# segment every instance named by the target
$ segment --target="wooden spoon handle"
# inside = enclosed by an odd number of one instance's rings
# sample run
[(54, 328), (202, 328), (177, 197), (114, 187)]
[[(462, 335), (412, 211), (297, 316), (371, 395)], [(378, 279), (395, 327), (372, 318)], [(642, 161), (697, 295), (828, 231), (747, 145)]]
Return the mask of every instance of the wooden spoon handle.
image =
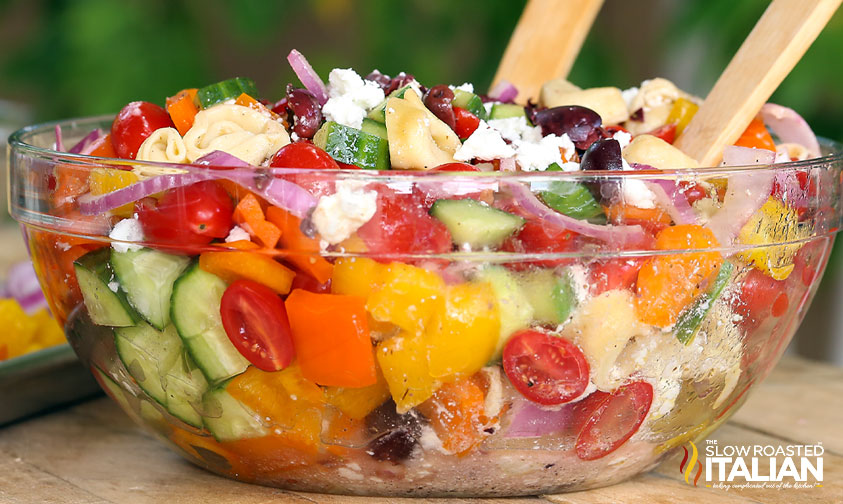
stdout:
[(799, 60), (827, 23), (843, 0), (773, 0), (733, 58), (708, 95), (700, 109), (675, 143), (677, 147), (690, 156), (698, 160), (702, 166), (713, 166), (721, 160), (723, 149), (737, 140), (763, 105)]
[(529, 98), (537, 99), (542, 84), (551, 79), (567, 76), (604, 0), (529, 0), (518, 22), (493, 80), (494, 85), (504, 79), (515, 85), (519, 92), (516, 100), (522, 104)]

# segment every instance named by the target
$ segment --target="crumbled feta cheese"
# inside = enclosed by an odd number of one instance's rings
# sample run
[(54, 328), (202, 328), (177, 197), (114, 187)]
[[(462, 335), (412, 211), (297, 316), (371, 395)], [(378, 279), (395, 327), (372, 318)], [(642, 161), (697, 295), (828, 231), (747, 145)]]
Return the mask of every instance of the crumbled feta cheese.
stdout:
[(489, 126), (498, 131), (504, 139), (514, 142), (518, 142), (525, 141), (533, 143), (540, 142), (542, 137), (540, 127), (530, 126), (525, 116), (516, 117), (501, 119), (493, 119), (488, 121)]
[[(622, 97), (626, 104), (628, 109), (632, 106), (633, 101), (639, 92), (639, 87), (632, 87), (622, 91)], [(633, 110), (629, 112), (634, 112)]]
[(114, 281), (110, 281), (107, 285), (110, 290), (115, 293), (117, 293), (120, 286), (118, 282)]
[(485, 110), (487, 116), (489, 116), (490, 115), (495, 104), (495, 102), (487, 102), (482, 104)]
[(641, 180), (631, 180), (625, 180), (623, 184), (623, 190), (622, 197), (625, 202), (633, 206), (644, 209), (651, 209), (656, 207), (656, 195), (648, 189), (645, 183)]
[(426, 452), (435, 450), (444, 453), (449, 453), (443, 446), (435, 431), (426, 423), (421, 426), (421, 434), (418, 440), (419, 444)]
[(123, 253), (129, 251), (140, 250), (142, 246), (130, 243), (119, 243), (122, 242), (134, 242), (143, 241), (144, 237), (142, 228), (138, 219), (124, 219), (115, 224), (108, 237), (116, 241), (112, 243), (112, 248), (117, 252)]
[(489, 160), (507, 158), (515, 155), (515, 150), (505, 142), (501, 135), (497, 130), (493, 129), (484, 121), (480, 121), (479, 126), (454, 154), (454, 158), (458, 161), (469, 161), (473, 159)]
[(377, 192), (369, 190), (363, 190), (361, 182), (351, 181), (337, 181), (336, 186), (336, 193), (320, 198), (311, 218), (316, 229), (322, 238), (332, 245), (342, 242), (372, 218), (377, 208)]
[(553, 134), (544, 137), (538, 142), (520, 142), (517, 146), (516, 160), (523, 171), (538, 171), (545, 170), (550, 164), (555, 163), (561, 166), (566, 162), (563, 159), (563, 153), (566, 160), (572, 158), (575, 152), (575, 146), (566, 133), (561, 136)]
[(589, 285), (588, 275), (585, 267), (581, 265), (572, 265), (568, 267), (568, 272), (574, 292), (576, 298), (579, 304), (583, 303), (588, 299), (590, 283)]
[(680, 380), (670, 377), (663, 377), (658, 380), (658, 384), (654, 389), (654, 397), (650, 415), (651, 418), (659, 418), (665, 415), (671, 411), (681, 390), (681, 384)]
[(620, 146), (621, 150), (622, 150), (629, 145), (632, 139), (632, 135), (625, 131), (619, 130), (613, 134), (612, 138), (618, 142)]
[(351, 127), (360, 128), (367, 111), (382, 102), (385, 98), (383, 91), (377, 83), (363, 79), (354, 71), (350, 69), (333, 69), (329, 76), (328, 92), (329, 98), (321, 110), (327, 119)]
[(481, 371), (486, 377), (488, 384), (488, 391), (485, 398), (484, 405), (484, 414), (489, 418), (496, 417), (501, 411), (503, 404), (503, 390), (501, 382), (500, 368), (496, 366), (488, 366), (481, 369)]
[(453, 88), (454, 90), (458, 90), (470, 93), (474, 93), (474, 87), (472, 83), (467, 82)]
[(294, 130), (290, 135), (291, 141), (292, 143), (296, 142), (300, 140), (300, 138)]
[(228, 235), (224, 241), (227, 243), (244, 240), (246, 241), (250, 241), (250, 237), (249, 233), (239, 226), (235, 225), (230, 231)]

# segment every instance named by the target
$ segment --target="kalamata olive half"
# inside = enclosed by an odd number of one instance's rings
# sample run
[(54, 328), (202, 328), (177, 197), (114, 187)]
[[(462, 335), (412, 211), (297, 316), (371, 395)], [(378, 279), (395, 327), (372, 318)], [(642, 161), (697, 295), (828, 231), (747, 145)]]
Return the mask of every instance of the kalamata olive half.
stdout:
[[(617, 140), (611, 139), (601, 139), (593, 142), (589, 148), (583, 153), (580, 164), (581, 170), (608, 171), (619, 171), (623, 169), (621, 148)], [(598, 201), (602, 203), (611, 201), (615, 199), (619, 192), (619, 183), (615, 181), (597, 181), (588, 183), (587, 185)]]
[(448, 125), (451, 129), (455, 129), (456, 120), (454, 111), (452, 105), (452, 101), (454, 97), (453, 91), (446, 85), (440, 84), (429, 89), (424, 96), (424, 104), (434, 115)]
[(321, 108), (314, 95), (305, 89), (295, 89), (288, 84), (286, 92), (287, 106), (294, 116), (294, 122), (293, 131), (301, 138), (312, 138), (318, 130), (322, 121), (322, 115)]
[(400, 462), (410, 456), (421, 434), (421, 418), (414, 412), (399, 415), (396, 410), (396, 404), (390, 399), (370, 413), (365, 419), (368, 432), (377, 436), (370, 441), (367, 447), (367, 453), (375, 459), (383, 461), (387, 460), (396, 463)]
[(577, 106), (561, 106), (545, 109), (532, 111), (532, 122), (541, 127), (543, 136), (551, 134), (559, 136), (566, 133), (579, 149), (587, 149), (596, 139), (600, 138), (599, 129), (602, 123), (601, 117), (594, 111), (585, 107)]

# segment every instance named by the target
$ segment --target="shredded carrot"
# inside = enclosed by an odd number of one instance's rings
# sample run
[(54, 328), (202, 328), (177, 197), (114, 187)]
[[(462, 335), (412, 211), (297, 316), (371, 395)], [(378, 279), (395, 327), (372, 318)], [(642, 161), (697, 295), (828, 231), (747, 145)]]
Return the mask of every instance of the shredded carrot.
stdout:
[(174, 96), (166, 98), (166, 108), (174, 124), (181, 135), (185, 135), (192, 126), (194, 122), (195, 117), (198, 112), (198, 108), (195, 102), (197, 91), (198, 90), (194, 88), (182, 90)]
[(248, 194), (239, 202), (235, 209), (233, 216), (234, 221), (253, 236), (255, 236), (262, 245), (268, 248), (274, 248), (278, 242), (281, 235), (280, 229), (274, 224), (266, 220), (260, 203), (257, 198), (252, 194)]
[(266, 218), (281, 230), (281, 236), (279, 241), (282, 247), (289, 254), (283, 257), (301, 270), (315, 278), (320, 283), (325, 283), (331, 278), (334, 266), (319, 255), (320, 247), (318, 240), (306, 236), (301, 229), (301, 219), (278, 207), (271, 206), (267, 209)]
[(281, 294), (287, 294), (290, 290), (295, 273), (267, 255), (245, 250), (236, 251), (206, 252), (200, 254), (199, 263), (200, 268), (221, 278), (228, 283), (240, 279), (248, 279), (262, 284)]
[(761, 119), (756, 118), (751, 121), (749, 125), (735, 144), (737, 146), (764, 149), (774, 151), (776, 150), (774, 141)]

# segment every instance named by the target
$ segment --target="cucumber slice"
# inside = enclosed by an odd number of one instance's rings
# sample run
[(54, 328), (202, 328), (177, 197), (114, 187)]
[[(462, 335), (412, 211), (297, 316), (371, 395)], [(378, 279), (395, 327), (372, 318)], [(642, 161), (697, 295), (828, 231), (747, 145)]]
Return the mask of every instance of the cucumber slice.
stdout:
[(174, 283), (172, 297), (170, 317), (189, 354), (210, 383), (217, 383), (243, 372), (249, 364), (230, 341), (222, 325), (220, 314), (220, 301), (227, 286), (222, 279), (199, 268), (195, 263)]
[(109, 258), (111, 253), (111, 248), (104, 248), (84, 255), (74, 263), (74, 269), (84, 302), (91, 320), (94, 324), (106, 326), (123, 327), (134, 325), (140, 318), (128, 301), (126, 295), (121, 289), (110, 266)]
[(385, 123), (385, 114), (386, 104), (389, 98), (393, 97), (402, 98), (407, 89), (411, 89), (409, 85), (406, 85), (397, 89), (388, 95), (381, 103), (377, 105), (368, 113), (367, 118), (380, 123)]
[(137, 327), (115, 329), (115, 344), (118, 356), (129, 373), (143, 390), (153, 399), (182, 421), (196, 427), (202, 427), (202, 420), (196, 407), (201, 404), (203, 394), (208, 388), (207, 382), (185, 351), (182, 342), (173, 326), (169, 326), (163, 331), (158, 331), (148, 324), (140, 323)]
[(235, 99), (244, 93), (257, 100), (258, 96), (255, 84), (251, 79), (245, 78), (237, 77), (206, 86), (197, 90), (197, 98), (202, 109), (206, 109), (218, 103), (231, 99)]
[(138, 250), (123, 252), (112, 252), (110, 263), (130, 303), (144, 319), (158, 330), (163, 330), (170, 322), (169, 310), (173, 284), (191, 261), (188, 257), (168, 254), (146, 248)]
[(500, 335), (492, 360), (496, 360), (500, 357), (503, 346), (513, 333), (529, 326), (534, 316), (534, 309), (527, 300), (526, 294), (521, 287), (516, 276), (504, 267), (498, 266), (490, 266), (478, 272), (476, 280), (489, 282), (497, 299), (500, 319)]
[(558, 276), (554, 270), (543, 268), (523, 272), (518, 274), (518, 282), (525, 297), (533, 309), (533, 316), (535, 321), (542, 324), (558, 325), (567, 320), (576, 304), (576, 299), (569, 273)]
[(203, 422), (206, 429), (213, 435), (216, 440), (221, 442), (260, 437), (267, 435), (268, 431), (261, 423), (258, 416), (246, 406), (231, 396), (225, 389), (227, 382), (205, 393), (203, 400)]
[(330, 121), (328, 121), (316, 133), (313, 140), (314, 144), (323, 149), (337, 161), (358, 166), (365, 169), (386, 170), (390, 169), (389, 160), (389, 150), (387, 140), (376, 135)]
[(577, 219), (589, 219), (603, 214), (603, 210), (593, 196), (591, 192), (585, 185), (574, 182), (564, 181), (554, 181), (549, 184), (548, 189), (539, 193), (541, 200), (549, 207), (561, 213)]
[(429, 214), (438, 219), (448, 228), (455, 243), (460, 246), (468, 246), (473, 249), (490, 248), (498, 247), (505, 239), (516, 231), (524, 224), (525, 220), (521, 217), (499, 210), (473, 199), (450, 200), (441, 198), (432, 204)]
[(366, 133), (368, 133), (379, 137), (387, 141), (387, 130), (385, 124), (368, 118), (364, 118), (362, 124), (361, 130)]
[(679, 341), (686, 345), (690, 344), (693, 340), (702, 322), (718, 298), (722, 295), (723, 291), (728, 284), (734, 269), (732, 262), (724, 261), (717, 275), (708, 291), (697, 299), (694, 303), (679, 316), (674, 328), (674, 333)]
[(505, 103), (494, 103), (489, 115), (489, 119), (504, 119), (518, 117), (527, 117), (526, 115), (525, 108), (521, 105)]
[(486, 111), (481, 98), (476, 94), (458, 89), (454, 89), (454, 98), (452, 101), (452, 106), (463, 108), (470, 112), (482, 120), (486, 120), (487, 116)]

